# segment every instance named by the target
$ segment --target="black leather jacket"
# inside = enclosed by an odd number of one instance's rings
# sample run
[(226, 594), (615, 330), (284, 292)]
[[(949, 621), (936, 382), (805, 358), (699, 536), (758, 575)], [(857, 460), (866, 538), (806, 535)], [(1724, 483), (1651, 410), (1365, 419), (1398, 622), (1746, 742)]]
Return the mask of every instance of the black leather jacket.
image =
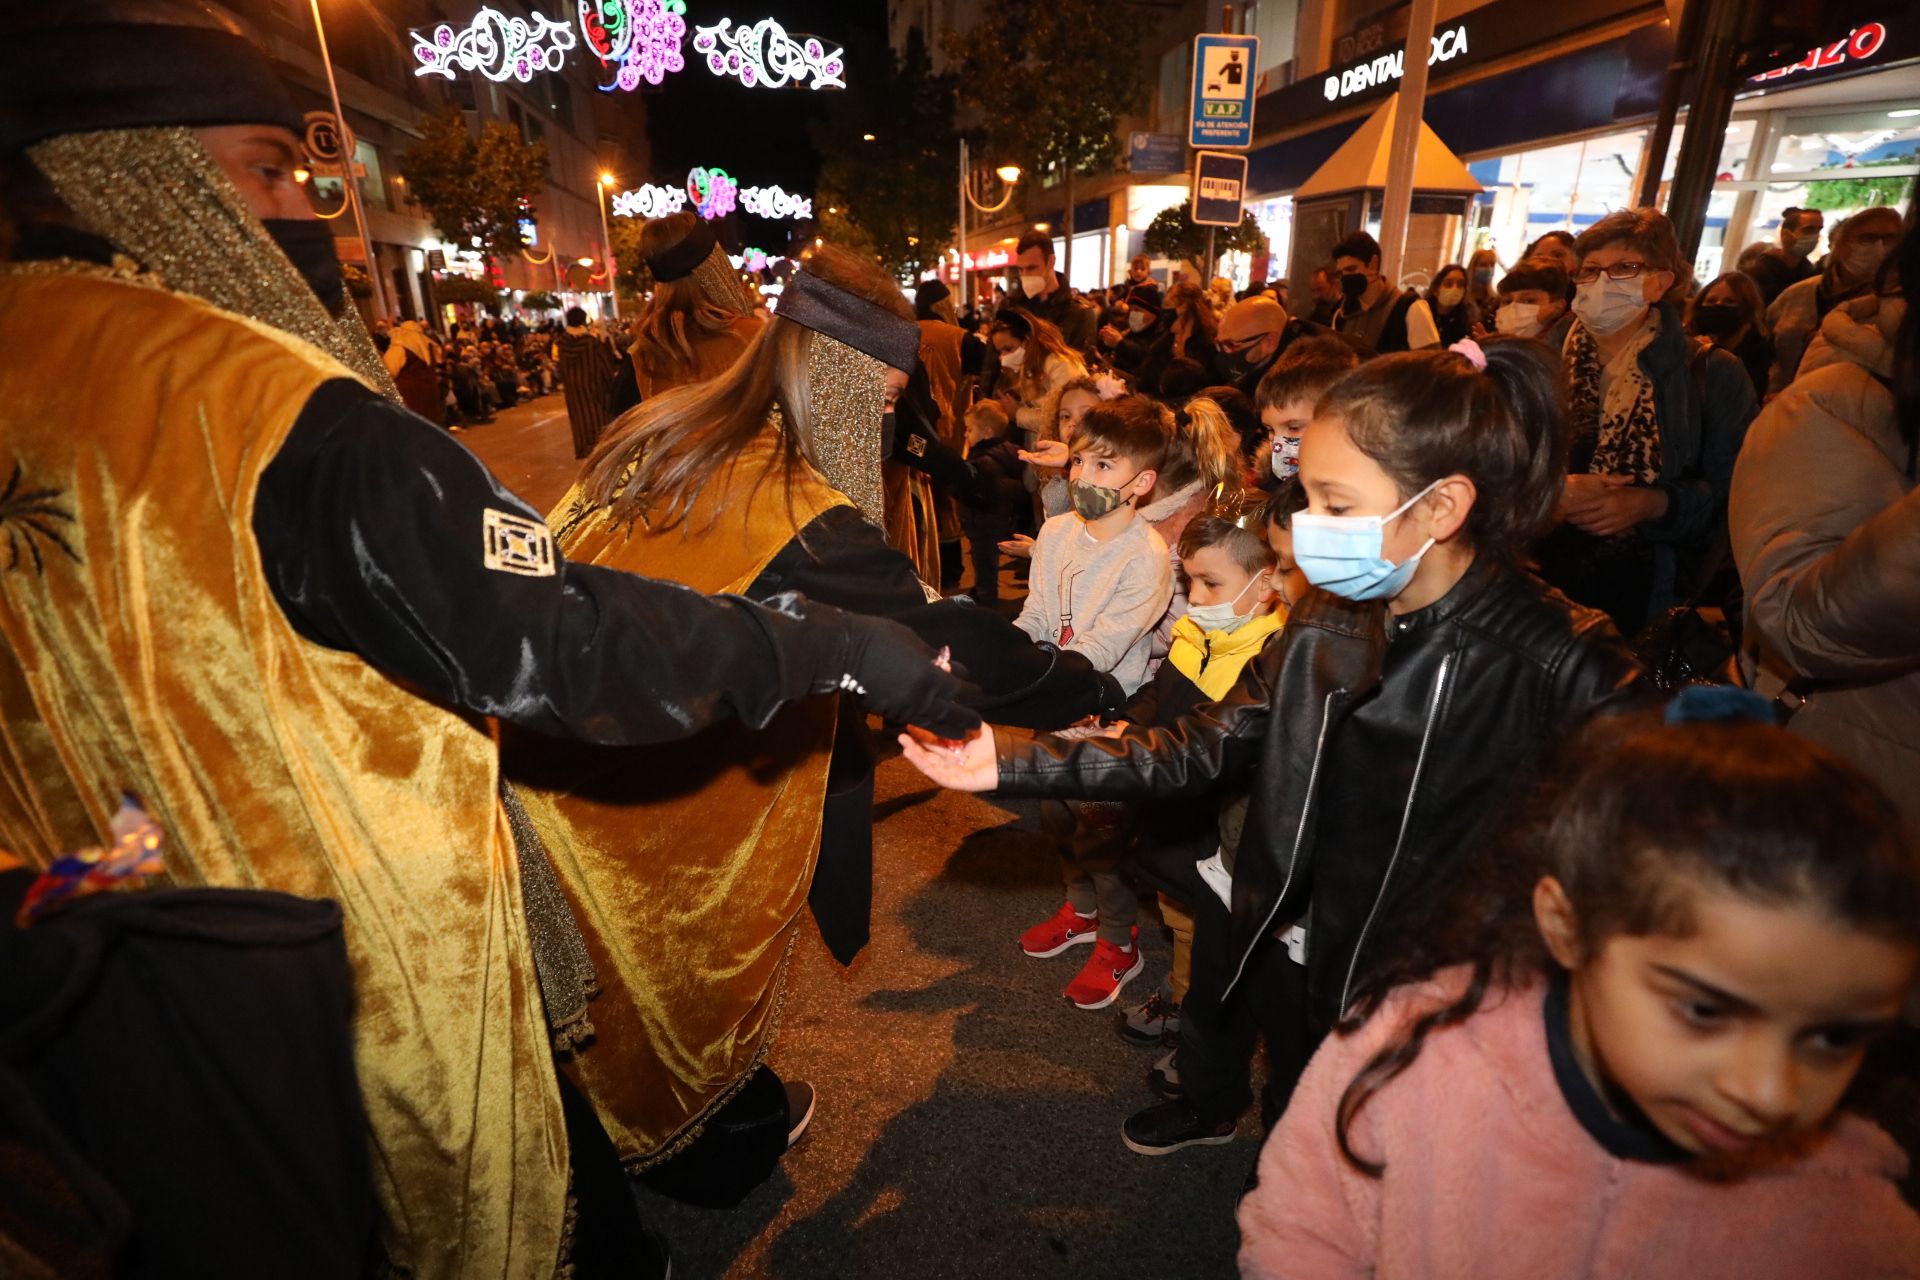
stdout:
[(1000, 735), (1000, 790), (1007, 795), (1200, 796), (1253, 774), (1251, 808), (1234, 872), (1232, 940), (1238, 975), (1260, 940), (1310, 913), (1309, 985), (1313, 1026), (1331, 1028), (1392, 930), (1396, 905), (1446, 871), (1457, 855), (1496, 830), (1559, 739), (1598, 711), (1622, 709), (1647, 697), (1638, 669), (1603, 615), (1572, 604), (1528, 574), (1482, 560), (1442, 599), (1418, 612), (1391, 618), (1382, 604), (1357, 604), (1314, 591), (1228, 695), (1165, 728), (1131, 728), (1120, 738), (1076, 742)]

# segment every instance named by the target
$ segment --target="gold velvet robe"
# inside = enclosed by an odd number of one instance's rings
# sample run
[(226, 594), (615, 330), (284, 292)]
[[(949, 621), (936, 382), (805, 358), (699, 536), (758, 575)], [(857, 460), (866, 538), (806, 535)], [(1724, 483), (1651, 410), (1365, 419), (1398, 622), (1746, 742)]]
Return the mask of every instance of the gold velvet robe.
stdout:
[(568, 1155), (509, 833), (497, 799), (497, 746), (485, 727), (412, 696), (354, 655), (312, 644), (293, 631), (271, 595), (250, 525), (260, 476), (316, 387), (349, 371), (308, 343), (195, 299), (88, 270), (0, 268), (0, 845), (42, 867), (64, 851), (102, 843), (123, 790), (136, 793), (165, 830), (171, 883), (269, 889), (340, 902), (357, 997), (354, 1037), (389, 1257), (419, 1277), (550, 1277), (562, 1243)]
[[(818, 852), (837, 700), (816, 697), (789, 704), (761, 731), (729, 723), (677, 744), (631, 748), (584, 747), (521, 734), (509, 738), (508, 770), (578, 922), (602, 991), (587, 1007), (594, 1035), (561, 1063), (591, 1103), (628, 1168), (637, 1172), (673, 1156), (758, 1067), (777, 1029), (786, 970)], [(777, 428), (772, 427), (710, 481), (685, 524), (663, 531), (613, 525), (602, 511), (578, 518), (578, 490), (565, 496), (551, 517), (567, 559), (684, 583), (706, 593), (744, 591), (812, 518), (849, 501), (809, 467), (797, 478), (790, 506), (775, 473)]]

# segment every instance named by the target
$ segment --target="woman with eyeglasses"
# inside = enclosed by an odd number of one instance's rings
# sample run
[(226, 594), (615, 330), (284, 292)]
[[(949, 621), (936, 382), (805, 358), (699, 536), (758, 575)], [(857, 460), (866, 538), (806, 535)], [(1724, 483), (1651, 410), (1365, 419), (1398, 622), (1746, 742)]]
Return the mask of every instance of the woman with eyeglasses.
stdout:
[(1542, 576), (1575, 601), (1607, 612), (1624, 634), (1633, 634), (1664, 609), (1695, 596), (1724, 557), (1726, 497), (1742, 436), (1755, 411), (1754, 389), (1737, 357), (1686, 335), (1677, 303), (1690, 280), (1671, 222), (1659, 211), (1647, 208), (1612, 213), (1586, 230), (1576, 242), (1574, 321), (1564, 352), (1572, 446), (1558, 526), (1538, 547)]
[(1901, 237), (1902, 216), (1893, 209), (1884, 206), (1865, 209), (1833, 227), (1829, 240), (1829, 253), (1821, 273), (1790, 286), (1773, 301), (1766, 316), (1774, 335), (1775, 357), (1766, 392), (1776, 396), (1794, 380), (1807, 346), (1830, 311), (1840, 304), (1871, 294), (1880, 268)]

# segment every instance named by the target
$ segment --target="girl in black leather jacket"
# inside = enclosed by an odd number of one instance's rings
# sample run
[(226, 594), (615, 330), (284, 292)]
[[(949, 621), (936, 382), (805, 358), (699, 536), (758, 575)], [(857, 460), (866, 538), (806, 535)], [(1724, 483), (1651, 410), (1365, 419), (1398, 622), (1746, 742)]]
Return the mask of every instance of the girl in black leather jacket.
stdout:
[[(902, 741), (908, 758), (938, 783), (966, 790), (1104, 799), (1201, 795), (1249, 777), (1254, 793), (1232, 885), (1232, 951), (1239, 967), (1220, 999), (1259, 998), (1239, 989), (1256, 953), (1295, 922), (1307, 923), (1307, 1046), (1336, 1025), (1362, 975), (1392, 953), (1400, 905), (1429, 893), (1502, 819), (1555, 743), (1594, 714), (1640, 700), (1639, 671), (1603, 615), (1574, 605), (1519, 567), (1530, 542), (1549, 525), (1564, 476), (1564, 426), (1552, 353), (1529, 339), (1489, 339), (1485, 345), (1380, 357), (1349, 373), (1320, 400), (1299, 457), (1310, 508), (1294, 520), (1295, 557), (1315, 586), (1282, 633), (1226, 697), (1164, 728), (1129, 728), (1120, 738), (1071, 741), (988, 730), (960, 749)], [(1272, 1064), (1270, 1087), (1283, 1101), (1306, 1061)]]

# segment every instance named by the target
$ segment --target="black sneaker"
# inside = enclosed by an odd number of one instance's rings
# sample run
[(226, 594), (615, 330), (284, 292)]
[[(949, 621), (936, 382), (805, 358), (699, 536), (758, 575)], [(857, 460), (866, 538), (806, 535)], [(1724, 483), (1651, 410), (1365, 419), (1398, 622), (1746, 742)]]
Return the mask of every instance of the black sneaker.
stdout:
[(1175, 1101), (1185, 1098), (1176, 1059), (1177, 1050), (1169, 1050), (1147, 1071), (1147, 1083), (1150, 1090), (1164, 1100)]
[(804, 1081), (784, 1081), (783, 1086), (785, 1091), (789, 1118), (787, 1146), (789, 1150), (805, 1135), (814, 1111), (816, 1096), (813, 1086)]
[(1133, 1114), (1124, 1122), (1122, 1133), (1124, 1144), (1134, 1153), (1149, 1156), (1164, 1155), (1189, 1146), (1226, 1144), (1234, 1139), (1235, 1124), (1231, 1121), (1213, 1123), (1205, 1121), (1182, 1101), (1169, 1101), (1156, 1104)]

